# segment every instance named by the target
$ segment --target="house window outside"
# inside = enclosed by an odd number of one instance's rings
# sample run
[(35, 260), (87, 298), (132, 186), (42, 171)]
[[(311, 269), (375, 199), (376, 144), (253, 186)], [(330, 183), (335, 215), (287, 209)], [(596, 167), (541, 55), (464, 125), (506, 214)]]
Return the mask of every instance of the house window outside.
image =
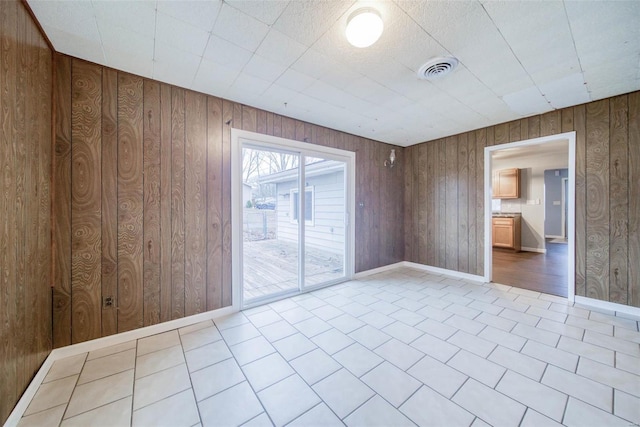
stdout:
[[(314, 189), (313, 185), (305, 188), (305, 224), (309, 225), (313, 225), (314, 221)], [(299, 215), (299, 189), (292, 189), (290, 192), (290, 217), (292, 222), (297, 223)]]

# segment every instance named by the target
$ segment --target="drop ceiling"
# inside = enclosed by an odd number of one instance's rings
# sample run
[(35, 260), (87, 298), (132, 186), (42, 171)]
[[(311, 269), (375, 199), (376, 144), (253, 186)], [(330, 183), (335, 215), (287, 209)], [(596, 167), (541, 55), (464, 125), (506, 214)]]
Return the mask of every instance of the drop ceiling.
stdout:
[[(93, 62), (380, 141), (405, 146), (640, 89), (640, 1), (359, 1), (275, 0), (129, 1), (27, 0), (30, 7), (57, 51)], [(361, 50), (348, 44), (343, 33), (351, 11), (363, 6), (374, 6), (383, 17), (385, 29), (378, 43)], [(418, 79), (416, 72), (428, 59), (438, 56), (455, 56), (461, 62), (455, 71), (446, 77), (432, 82)]]

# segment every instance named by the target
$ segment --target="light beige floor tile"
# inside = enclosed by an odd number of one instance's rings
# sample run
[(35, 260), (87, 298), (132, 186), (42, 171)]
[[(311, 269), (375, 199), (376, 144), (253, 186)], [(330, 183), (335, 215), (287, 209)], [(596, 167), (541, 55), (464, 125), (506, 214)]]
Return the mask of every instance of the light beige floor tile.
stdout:
[(561, 424), (541, 414), (530, 408), (528, 408), (519, 427), (561, 427)]
[(546, 363), (543, 362), (521, 353), (499, 346), (498, 346), (487, 359), (493, 362), (508, 369), (521, 374), (537, 381), (540, 381), (546, 367)]
[(273, 345), (280, 354), (287, 360), (291, 360), (318, 347), (306, 337), (300, 333), (295, 334), (274, 342)]
[(263, 357), (276, 351), (274, 347), (263, 337), (261, 336), (245, 341), (230, 347), (230, 349), (236, 359), (241, 366)]
[(273, 424), (267, 414), (263, 412), (263, 413), (255, 417), (243, 424), (242, 423), (242, 427), (273, 427)]
[(635, 375), (625, 371), (584, 358), (581, 358), (578, 365), (577, 374), (591, 379), (600, 383), (636, 396), (640, 398), (640, 376)]
[(178, 331), (180, 336), (202, 329), (215, 326), (212, 320), (208, 320), (201, 322), (197, 323), (181, 328)]
[(136, 381), (133, 406), (134, 410), (144, 407), (177, 393), (191, 388), (191, 383), (186, 366), (183, 364), (142, 378)]
[(409, 369), (408, 373), (447, 398), (451, 398), (467, 379), (467, 376), (435, 359), (428, 356), (426, 356)]
[(496, 390), (527, 406), (553, 419), (561, 423), (568, 396), (551, 388), (513, 372), (507, 371), (496, 387)]
[(570, 353), (602, 363), (613, 366), (615, 354), (613, 350), (571, 338), (562, 336), (557, 346), (558, 350), (563, 350)]
[(294, 371), (288, 363), (277, 353), (272, 354), (243, 366), (242, 369), (249, 382), (255, 391), (259, 391), (281, 380), (294, 373)]
[(526, 407), (512, 399), (470, 378), (454, 396), (452, 400), (463, 408), (479, 417), (491, 425), (508, 427), (512, 426), (514, 427), (519, 425), (525, 412)]
[(624, 354), (624, 353), (617, 352), (615, 356), (616, 364), (615, 363), (616, 368), (638, 375), (640, 375), (640, 358), (638, 358)]
[(443, 397), (428, 387), (422, 386), (419, 390), (406, 401), (399, 409), (404, 414), (420, 426), (469, 426), (474, 419), (474, 415), (447, 399)]
[(623, 418), (637, 425), (640, 425), (640, 398), (614, 389), (614, 414), (619, 417)]
[(65, 418), (69, 418), (79, 414), (96, 408), (121, 399), (132, 394), (133, 390), (134, 374), (134, 370), (130, 370), (75, 387), (74, 391), (65, 414)]
[(587, 330), (583, 339), (586, 342), (621, 352), (636, 357), (640, 357), (640, 345), (634, 342), (619, 338), (606, 335), (588, 330)]
[(29, 415), (67, 403), (71, 396), (79, 376), (77, 375), (73, 375), (41, 385), (26, 410), (24, 415)]
[(526, 343), (526, 339), (502, 330), (491, 326), (486, 326), (478, 335), (478, 337), (499, 345), (509, 348), (516, 351), (520, 351), (525, 344)]
[(414, 426), (414, 423), (412, 422), (398, 410), (392, 406), (379, 396), (377, 395), (358, 408), (344, 420), (346, 425), (350, 427), (385, 426), (403, 427), (406, 426)]
[(320, 426), (342, 426), (343, 424), (337, 416), (330, 410), (326, 404), (320, 403), (287, 425), (287, 427), (297, 427)]
[(563, 425), (570, 427), (629, 427), (629, 421), (625, 420), (614, 415), (590, 405), (580, 400), (576, 399), (570, 397), (567, 406), (563, 421)]
[(395, 366), (387, 362), (382, 363), (360, 378), (361, 380), (386, 400), (394, 406), (398, 407), (406, 401), (421, 385), (421, 383)]
[(608, 412), (612, 412), (612, 401), (613, 393), (610, 387), (584, 377), (563, 370), (552, 366), (548, 366), (542, 379), (542, 383), (562, 392), (602, 409)]
[(511, 332), (522, 337), (553, 347), (557, 345), (560, 338), (559, 334), (553, 332), (549, 332), (535, 327), (520, 323), (518, 323)]
[(262, 312), (251, 315), (247, 315), (248, 319), (258, 328), (277, 322), (283, 319), (273, 310), (269, 308), (269, 309)]
[[(447, 342), (477, 355), (481, 357), (486, 358), (497, 345), (495, 343), (463, 331), (459, 331), (448, 339)], [(491, 327), (486, 326), (483, 330)]]
[(133, 412), (132, 427), (145, 427), (149, 426), (160, 427), (190, 427), (200, 422), (198, 410), (192, 390), (186, 390)]
[(122, 399), (97, 408), (63, 420), (61, 427), (84, 427), (88, 426), (97, 427), (126, 427), (130, 426), (131, 420), (131, 407), (132, 397), (129, 396)]
[(222, 339), (221, 334), (215, 326), (210, 326), (212, 327), (202, 328), (198, 330), (181, 335), (182, 346), (185, 352)]
[(135, 375), (136, 379), (158, 372), (165, 369), (185, 363), (184, 354), (181, 346), (180, 345), (146, 354), (137, 358)]
[(313, 388), (327, 405), (342, 419), (375, 394), (370, 388), (361, 381), (346, 370), (342, 369), (312, 386)]
[(451, 367), (487, 385), (492, 388), (495, 386), (505, 372), (505, 368), (469, 352), (462, 350), (446, 363)]
[(251, 419), (263, 412), (263, 408), (250, 387), (246, 381), (233, 387), (204, 400), (198, 403), (201, 418), (203, 426), (238, 426)]
[(243, 342), (256, 337), (260, 336), (259, 330), (252, 324), (247, 320), (248, 323), (241, 324), (227, 329), (223, 329), (219, 328), (222, 335), (227, 345), (230, 346)]
[(212, 365), (221, 361), (232, 357), (232, 355), (224, 341), (216, 341), (216, 342), (200, 347), (185, 353), (187, 364), (190, 372), (194, 372), (207, 366)]
[(360, 377), (384, 361), (383, 359), (372, 351), (358, 343), (354, 343), (354, 344), (333, 355), (333, 358), (357, 377)]
[(414, 364), (424, 356), (424, 353), (414, 348), (395, 339), (393, 339), (384, 343), (374, 350), (374, 352), (386, 360), (403, 370), (407, 369)]
[(258, 396), (270, 417), (276, 426), (282, 426), (293, 420), (319, 403), (320, 399), (308, 385), (297, 375), (293, 375), (259, 392)]
[(337, 317), (329, 320), (326, 322), (335, 328), (346, 334), (348, 334), (365, 325), (364, 322), (351, 315), (347, 314), (342, 315)]
[(138, 340), (137, 351), (137, 356), (141, 356), (148, 353), (179, 345), (180, 345), (179, 335), (177, 330), (173, 330), (167, 332), (155, 335)]
[(23, 417), (18, 423), (18, 427), (58, 427), (66, 409), (66, 403), (53, 408), (52, 408)]
[(219, 318), (214, 319), (214, 322), (217, 328), (220, 330), (228, 329), (243, 324), (249, 323), (249, 321), (246, 317), (241, 311), (237, 313), (233, 313)]
[(89, 352), (87, 360), (91, 360), (113, 354), (131, 349), (135, 349), (137, 344), (136, 340), (132, 340), (124, 343), (102, 348), (94, 351)]
[(312, 351), (290, 361), (291, 365), (296, 371), (308, 384), (312, 385), (338, 370), (341, 369), (341, 365), (319, 348)]
[(294, 334), (299, 332), (285, 320), (279, 321), (260, 328), (260, 331), (264, 337), (268, 340), (273, 343), (273, 342)]
[(191, 379), (197, 402), (205, 399), (221, 391), (229, 388), (244, 381), (245, 377), (234, 359), (231, 358), (207, 367), (191, 374)]
[(354, 340), (335, 328), (332, 328), (324, 332), (311, 338), (311, 340), (328, 354), (331, 355), (341, 350), (354, 343)]
[(571, 372), (574, 372), (577, 367), (578, 360), (578, 356), (565, 351), (532, 341), (528, 341), (522, 349), (522, 353), (530, 356), (534, 358), (559, 367)]
[(135, 367), (135, 348), (100, 358), (91, 360), (86, 362), (78, 380), (79, 385), (102, 378), (107, 377), (114, 374), (132, 369)]
[(80, 373), (87, 357), (87, 353), (81, 353), (83, 354), (68, 357), (55, 361), (43, 381), (45, 383)]

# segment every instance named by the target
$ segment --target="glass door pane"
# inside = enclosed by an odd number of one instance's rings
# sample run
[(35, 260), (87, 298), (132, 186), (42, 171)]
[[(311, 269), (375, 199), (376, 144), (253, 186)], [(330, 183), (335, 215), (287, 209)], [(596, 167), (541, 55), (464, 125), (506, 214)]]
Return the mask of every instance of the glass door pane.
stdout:
[[(305, 182), (303, 211), (304, 215), (304, 287), (313, 287), (343, 278), (345, 274), (345, 261), (346, 209), (346, 188), (345, 181), (346, 163), (342, 161), (305, 156)], [(296, 190), (298, 198), (302, 197), (300, 191)]]
[(299, 276), (299, 227), (294, 217), (299, 213), (293, 200), (296, 196), (292, 190), (298, 188), (300, 180), (299, 161), (300, 156), (296, 153), (244, 146), (242, 150), (243, 208), (243, 239), (242, 246), (243, 298), (246, 304), (299, 290), (300, 283)]

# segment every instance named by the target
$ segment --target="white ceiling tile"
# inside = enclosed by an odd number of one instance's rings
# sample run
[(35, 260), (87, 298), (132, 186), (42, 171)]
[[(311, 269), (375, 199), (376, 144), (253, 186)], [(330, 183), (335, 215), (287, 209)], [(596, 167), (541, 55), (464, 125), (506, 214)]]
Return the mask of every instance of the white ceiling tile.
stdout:
[(307, 47), (287, 36), (273, 29), (271, 29), (266, 36), (257, 50), (256, 53), (264, 57), (268, 58), (272, 61), (287, 66), (287, 67), (297, 60), (307, 49)]
[(39, 21), (41, 25), (51, 28), (55, 28), (62, 31), (67, 31), (73, 28), (73, 34), (83, 39), (97, 42), (101, 41), (96, 22), (94, 11), (91, 3), (84, 1), (70, 1), (64, 4), (58, 2), (44, 1), (31, 1), (29, 4), (35, 14), (40, 17)]
[(208, 43), (203, 56), (206, 59), (221, 65), (227, 66), (236, 69), (239, 71), (246, 65), (253, 55), (253, 53), (234, 44), (228, 41), (218, 37), (212, 34), (209, 39)]
[(295, 106), (292, 102), (298, 95), (299, 93), (286, 87), (280, 86), (276, 84), (272, 84), (260, 97), (270, 101), (270, 105), (275, 105), (284, 107), (285, 102), (289, 106)]
[(105, 52), (106, 61), (109, 65), (111, 67), (134, 74), (149, 78), (153, 78), (153, 69), (154, 65), (152, 55), (148, 57), (125, 51), (121, 51), (116, 49), (110, 48), (105, 46), (104, 52)]
[(153, 78), (168, 83), (187, 88), (191, 87), (196, 73), (201, 61), (201, 57), (175, 48), (164, 44), (156, 43), (155, 47), (154, 66)]
[(581, 73), (576, 73), (539, 86), (540, 90), (549, 103), (555, 108), (562, 108), (573, 105), (585, 103), (590, 101), (588, 90), (583, 77)]
[(271, 82), (274, 82), (277, 78), (283, 74), (287, 67), (276, 63), (256, 54), (255, 53), (243, 69), (243, 73)]
[(551, 110), (552, 108), (540, 92), (537, 86), (531, 86), (529, 88), (505, 95), (502, 98), (511, 110), (523, 116), (542, 113)]
[(95, 41), (84, 39), (73, 34), (59, 29), (43, 25), (44, 30), (55, 47), (57, 51), (63, 53), (74, 56), (80, 57), (89, 61), (106, 65), (104, 53), (101, 44)]
[(157, 12), (173, 17), (191, 25), (206, 31), (211, 31), (217, 18), (220, 9), (222, 5), (222, 0), (216, 0), (199, 1), (183, 0), (177, 1), (173, 0), (161, 0), (157, 2)]
[(156, 28), (156, 32), (155, 39), (157, 43), (165, 44), (184, 51), (200, 56), (202, 56), (209, 38), (209, 32), (194, 26), (162, 13), (157, 13)]
[(272, 25), (282, 13), (290, 1), (276, 0), (227, 0), (224, 2), (244, 13), (253, 17), (268, 25)]
[(277, 80), (276, 83), (281, 86), (285, 88), (300, 92), (303, 91), (314, 83), (317, 79), (308, 76), (295, 70), (290, 68), (285, 71)]
[(203, 58), (200, 64), (193, 83), (192, 89), (218, 96), (225, 96), (227, 90), (233, 83), (239, 74), (239, 70), (216, 63)]
[(224, 2), (213, 30), (214, 34), (243, 48), (252, 52), (256, 50), (270, 29), (266, 24), (232, 7)]
[(108, 0), (92, 0), (92, 2), (98, 23), (114, 26), (136, 32), (148, 37), (155, 37), (156, 5), (156, 1), (140, 1), (124, 0), (116, 2)]
[(602, 99), (614, 96), (621, 94), (628, 93), (640, 90), (640, 79), (637, 79), (624, 82), (611, 83), (611, 84), (599, 87), (596, 88), (590, 91), (590, 96), (593, 101)]
[(330, 0), (322, 1), (320, 8), (317, 2), (308, 1), (291, 1), (274, 24), (273, 28), (307, 46), (310, 46), (336, 22), (351, 5), (354, 1)]
[(230, 93), (240, 94), (244, 95), (244, 99), (248, 99), (251, 97), (259, 97), (271, 84), (271, 82), (249, 75), (241, 73), (236, 79), (230, 89)]
[[(113, 53), (118, 52), (128, 53), (131, 56), (138, 56), (142, 59), (152, 60), (154, 56), (154, 48), (155, 42), (152, 37), (145, 36), (135, 32), (109, 25), (101, 24), (100, 31), (102, 38), (102, 43), (106, 51), (109, 50)], [(107, 58), (112, 58), (112, 55), (108, 55)]]

